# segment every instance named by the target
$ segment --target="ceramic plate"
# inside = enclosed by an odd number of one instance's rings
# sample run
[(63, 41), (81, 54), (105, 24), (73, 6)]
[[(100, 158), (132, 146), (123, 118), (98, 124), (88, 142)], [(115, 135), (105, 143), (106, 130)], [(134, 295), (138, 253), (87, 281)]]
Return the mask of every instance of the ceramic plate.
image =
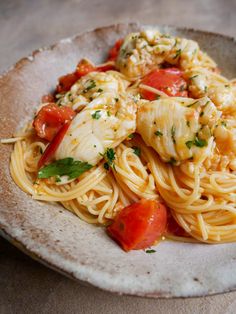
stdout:
[[(32, 200), (30, 196), (22, 192), (13, 182), (9, 173), (9, 159), (12, 148), (10, 145), (0, 145), (0, 158), (1, 162), (0, 173), (0, 233), (14, 244), (31, 256), (52, 268), (76, 279), (109, 291), (134, 295), (153, 297), (179, 297), (200, 296), (229, 291), (236, 289), (236, 244), (211, 245), (178, 243), (165, 241), (155, 248), (157, 252), (153, 254), (147, 254), (143, 251), (132, 251), (128, 253), (123, 252), (106, 234), (103, 229), (85, 223), (59, 206)], [(0, 119), (1, 123), (0, 138), (10, 137), (15, 130), (26, 121), (32, 117), (39, 103), (41, 96), (53, 90), (57, 82), (58, 77), (73, 70), (79, 59), (83, 57), (88, 57), (96, 63), (102, 62), (108, 50), (118, 38), (122, 38), (125, 34), (146, 27), (135, 24), (123, 24), (97, 29), (72, 38), (63, 40), (48, 49), (42, 49), (35, 52), (30, 56), (21, 60), (10, 70), (0, 78)], [(231, 38), (221, 35), (194, 30), (160, 26), (154, 26), (162, 32), (194, 39), (198, 41), (202, 49), (206, 51), (215, 59), (225, 75), (231, 78), (236, 76), (236, 42)]]

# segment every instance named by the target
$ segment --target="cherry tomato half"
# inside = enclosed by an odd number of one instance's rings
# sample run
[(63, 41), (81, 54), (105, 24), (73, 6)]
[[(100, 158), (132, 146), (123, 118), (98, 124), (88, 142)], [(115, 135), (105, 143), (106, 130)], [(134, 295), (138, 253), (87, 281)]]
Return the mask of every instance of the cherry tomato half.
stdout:
[(108, 54), (108, 60), (110, 61), (114, 61), (116, 60), (119, 53), (120, 48), (123, 43), (123, 39), (118, 39), (120, 40), (117, 40), (115, 44), (110, 50)]
[(65, 122), (72, 120), (76, 113), (75, 114), (74, 110), (69, 107), (65, 106), (60, 107), (58, 106), (54, 103), (49, 103), (49, 104), (42, 107), (35, 118), (33, 122), (33, 127), (34, 127), (36, 131), (38, 136), (45, 139), (49, 141), (51, 141)]
[(40, 168), (46, 163), (50, 161), (53, 157), (56, 151), (64, 137), (70, 125), (71, 121), (68, 121), (63, 125), (50, 143), (42, 155), (38, 163), (38, 168)]
[[(188, 96), (187, 89), (187, 83), (182, 76), (182, 71), (176, 68), (168, 68), (166, 69), (158, 69), (151, 72), (144, 77), (141, 82), (143, 84), (157, 89), (165, 93), (169, 96), (183, 97), (187, 97)], [(154, 100), (158, 97), (155, 93), (142, 89), (141, 92), (142, 97), (149, 100)]]
[(151, 246), (165, 231), (167, 222), (167, 212), (166, 208), (163, 204), (159, 202), (154, 200), (150, 200), (142, 199), (140, 202), (134, 203), (129, 206), (124, 208), (117, 216), (114, 221), (107, 229), (108, 233), (114, 240), (118, 242), (125, 251), (141, 249)]

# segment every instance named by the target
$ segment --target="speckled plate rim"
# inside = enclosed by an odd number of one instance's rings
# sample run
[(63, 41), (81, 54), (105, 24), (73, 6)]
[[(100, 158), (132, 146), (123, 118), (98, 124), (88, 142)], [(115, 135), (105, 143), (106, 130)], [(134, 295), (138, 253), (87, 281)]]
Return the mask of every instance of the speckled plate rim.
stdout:
[[(196, 291), (189, 291), (180, 295), (177, 294), (170, 291), (165, 291), (165, 292), (158, 290), (158, 286), (152, 291), (140, 291), (129, 289), (115, 289), (114, 286), (109, 286), (103, 282), (99, 283), (94, 279), (92, 274), (90, 278), (82, 276), (79, 270), (77, 272), (69, 271), (66, 266), (59, 265), (56, 263), (51, 263), (44, 254), (40, 254), (34, 249), (28, 247), (24, 240), (14, 236), (14, 232), (9, 231), (0, 220), (0, 234), (18, 248), (28, 255), (45, 265), (69, 277), (80, 281), (86, 284), (91, 284), (96, 286), (101, 289), (120, 294), (126, 294), (140, 296), (159, 298), (162, 297), (166, 298), (175, 297), (193, 297), (217, 294), (236, 290), (236, 280), (232, 283), (220, 290), (218, 289), (203, 290), (199, 289)], [(27, 60), (33, 61), (34, 56), (44, 51), (50, 51), (64, 43), (78, 39), (80, 36), (84, 36), (92, 32), (98, 32), (105, 29), (113, 29), (126, 26), (126, 24), (117, 24), (119, 25), (108, 26), (74, 36), (70, 38), (64, 39), (48, 48), (44, 48), (34, 51), (28, 58), (24, 58), (17, 62), (15, 66), (3, 74), (1, 78), (8, 74), (17, 67), (25, 66), (24, 65)], [(169, 26), (153, 25), (155, 27), (162, 28), (172, 31), (191, 33), (195, 33), (222, 38), (233, 43), (236, 48), (236, 43), (234, 38), (223, 35), (210, 32), (200, 31), (193, 29)], [(144, 27), (132, 22), (134, 28)], [(236, 266), (235, 262), (233, 266)]]

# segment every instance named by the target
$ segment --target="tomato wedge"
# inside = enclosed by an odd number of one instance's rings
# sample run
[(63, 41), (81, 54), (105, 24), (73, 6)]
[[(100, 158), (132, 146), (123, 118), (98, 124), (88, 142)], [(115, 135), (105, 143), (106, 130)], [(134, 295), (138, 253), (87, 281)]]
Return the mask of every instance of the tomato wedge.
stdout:
[(95, 69), (96, 67), (87, 60), (86, 59), (82, 59), (78, 64), (76, 70), (76, 74), (78, 78), (77, 79), (93, 71), (95, 71)]
[[(165, 69), (157, 69), (153, 71), (148, 74), (142, 79), (141, 83), (157, 89), (163, 92), (169, 96), (184, 97), (188, 97), (187, 88), (187, 83), (182, 76), (182, 71), (176, 68), (169, 68)], [(155, 93), (142, 89), (141, 92), (142, 97), (149, 100), (153, 100), (157, 99), (157, 95)]]
[(61, 127), (59, 131), (55, 136), (46, 149), (42, 155), (38, 163), (38, 168), (40, 168), (46, 163), (50, 161), (54, 155), (58, 147), (65, 135), (70, 125), (71, 121), (68, 121)]
[(69, 91), (71, 87), (79, 78), (76, 74), (77, 73), (71, 73), (60, 77), (59, 79), (59, 83), (56, 88), (56, 92), (59, 93), (61, 93)]
[(65, 106), (60, 107), (55, 104), (56, 103), (51, 103), (41, 108), (34, 120), (33, 123), (33, 127), (34, 127), (36, 131), (38, 136), (45, 139), (49, 141), (51, 141), (60, 129), (65, 122), (72, 120), (75, 115), (76, 114), (74, 110), (69, 107)]
[(114, 61), (116, 60), (119, 53), (120, 48), (123, 43), (123, 39), (118, 39), (120, 40), (117, 40), (115, 44), (110, 50), (108, 54), (108, 60), (110, 61)]
[(126, 251), (133, 250), (142, 249), (146, 248), (150, 246), (165, 232), (167, 221), (167, 212), (166, 208), (163, 204), (159, 202), (154, 200), (150, 200), (142, 199), (142, 200), (129, 206), (124, 208), (117, 216), (114, 221), (107, 229), (109, 235), (120, 244), (122, 248)]

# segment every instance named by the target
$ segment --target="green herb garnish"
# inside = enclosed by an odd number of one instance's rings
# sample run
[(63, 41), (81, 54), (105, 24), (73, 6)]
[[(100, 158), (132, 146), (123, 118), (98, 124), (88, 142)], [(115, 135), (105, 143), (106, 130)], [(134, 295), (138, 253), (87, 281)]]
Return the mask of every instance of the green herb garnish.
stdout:
[(193, 141), (189, 141), (185, 142), (185, 145), (190, 149), (194, 143)]
[(226, 128), (227, 124), (225, 121), (224, 121), (221, 121), (221, 125), (225, 126)]
[(133, 139), (135, 137), (135, 133), (133, 133), (129, 135), (128, 136), (129, 139)]
[(107, 148), (107, 149), (104, 154), (100, 154), (106, 161), (106, 163), (104, 163), (104, 168), (107, 170), (109, 170), (110, 167), (113, 167), (114, 170), (115, 168), (114, 162), (115, 158), (115, 152), (113, 148)]
[(175, 137), (176, 129), (174, 125), (173, 125), (171, 129), (171, 134), (172, 140), (175, 145), (176, 142)]
[(83, 93), (85, 93), (92, 89), (92, 88), (96, 87), (96, 84), (94, 80), (90, 80), (90, 85), (83, 90)]
[(101, 116), (101, 110), (98, 110), (96, 111), (91, 115), (93, 119), (94, 119), (98, 120)]
[(109, 170), (110, 166), (109, 166), (108, 162), (105, 162), (103, 166), (104, 166), (104, 169)]
[(69, 177), (69, 179), (73, 179), (79, 177), (79, 176), (93, 167), (92, 165), (86, 162), (76, 161), (74, 161), (74, 159), (70, 157), (69, 157), (59, 160), (58, 160), (42, 168), (38, 171), (38, 178), (42, 179), (43, 178), (56, 177), (65, 175)]
[(163, 133), (161, 131), (157, 130), (157, 131), (153, 133), (157, 136), (163, 136)]
[(207, 141), (203, 139), (199, 139), (197, 135), (194, 140), (194, 145), (198, 147), (202, 147), (201, 148), (205, 146), (207, 146)]
[(199, 75), (195, 75), (191, 77), (190, 76), (189, 80), (192, 80), (198, 76)]
[(100, 88), (96, 91), (99, 92), (103, 92), (103, 89)]
[(139, 158), (141, 154), (141, 148), (136, 146), (133, 146), (132, 148), (135, 155), (137, 155)]
[(181, 54), (181, 49), (178, 49), (176, 52), (175, 56), (172, 58), (174, 59), (178, 58)]
[(175, 158), (171, 157), (169, 161), (167, 162), (173, 165), (175, 165), (177, 162)]
[(201, 117), (204, 115), (204, 111), (203, 110), (200, 114), (200, 118)]
[(148, 249), (144, 252), (150, 254), (151, 253), (155, 253), (157, 251), (153, 249)]
[(197, 103), (199, 102), (197, 101), (194, 102), (194, 103), (187, 105), (187, 107), (191, 107)]

